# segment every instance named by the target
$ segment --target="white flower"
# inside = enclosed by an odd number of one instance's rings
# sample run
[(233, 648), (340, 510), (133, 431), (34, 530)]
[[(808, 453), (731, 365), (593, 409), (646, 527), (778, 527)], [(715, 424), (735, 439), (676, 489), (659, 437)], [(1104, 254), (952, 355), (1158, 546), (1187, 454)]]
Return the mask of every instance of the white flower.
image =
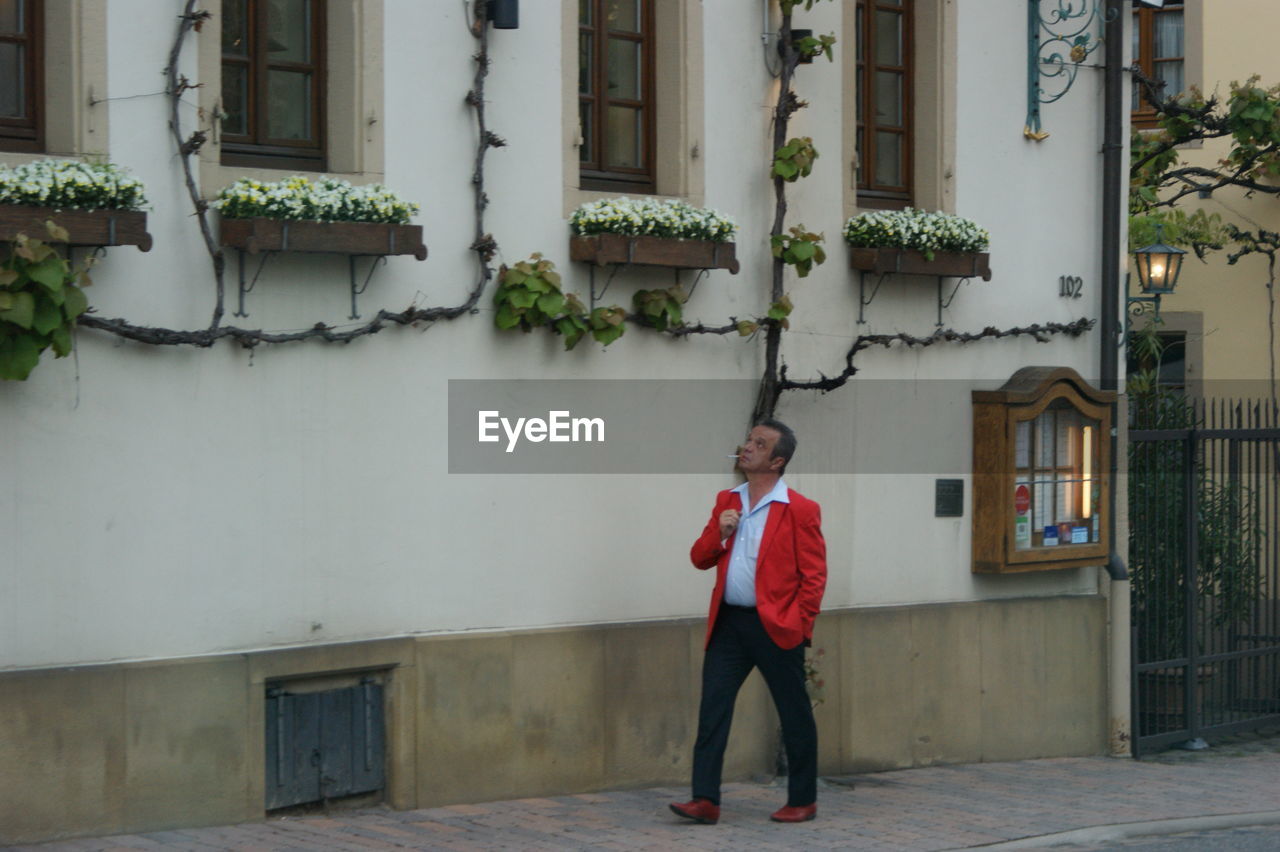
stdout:
[(633, 199), (621, 197), (585, 203), (570, 216), (570, 227), (575, 234), (586, 235), (609, 233), (628, 235), (649, 235), (687, 239), (723, 241), (731, 241), (737, 230), (737, 225), (730, 219), (713, 210), (699, 209), (677, 200)]
[(845, 239), (851, 246), (917, 249), (924, 252), (942, 251), (971, 252), (987, 251), (989, 243), (989, 233), (968, 219), (940, 212), (927, 212), (910, 208), (899, 211), (886, 211), (862, 214), (847, 220), (844, 230)]

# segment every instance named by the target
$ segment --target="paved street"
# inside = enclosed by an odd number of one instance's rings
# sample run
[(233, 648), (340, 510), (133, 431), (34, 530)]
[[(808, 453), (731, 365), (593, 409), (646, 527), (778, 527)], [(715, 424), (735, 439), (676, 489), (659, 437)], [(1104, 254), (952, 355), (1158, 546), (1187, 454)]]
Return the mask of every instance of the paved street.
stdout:
[[(687, 824), (667, 811), (667, 802), (687, 797), (684, 788), (657, 788), (402, 811), (377, 808), (224, 826), (45, 844), (26, 848), (52, 852), (89, 852), (93, 850), (266, 850), (475, 849), (564, 850), (588, 849), (789, 850), (806, 849), (943, 850), (997, 844), (1010, 848), (1041, 846), (1081, 849), (1122, 848), (1229, 849), (1237, 842), (1260, 850), (1280, 838), (1280, 737), (1243, 736), (1204, 752), (1171, 752), (1143, 761), (1099, 757), (1053, 759), (913, 769), (823, 780), (817, 821), (798, 825), (770, 824), (767, 816), (784, 801), (785, 790), (775, 782), (728, 784), (718, 826)], [(1199, 818), (1224, 817), (1214, 823)]]

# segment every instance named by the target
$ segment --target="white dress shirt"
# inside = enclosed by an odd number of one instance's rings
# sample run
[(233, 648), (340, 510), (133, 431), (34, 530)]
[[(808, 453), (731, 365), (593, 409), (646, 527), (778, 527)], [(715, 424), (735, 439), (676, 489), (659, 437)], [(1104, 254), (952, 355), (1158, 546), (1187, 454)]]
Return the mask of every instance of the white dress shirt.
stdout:
[(769, 513), (768, 508), (772, 502), (789, 503), (788, 487), (780, 478), (772, 490), (754, 506), (749, 505), (749, 483), (745, 483), (732, 490), (739, 494), (743, 507), (736, 531), (732, 538), (732, 550), (727, 573), (723, 602), (738, 606), (753, 607), (757, 605), (755, 581), (758, 553)]

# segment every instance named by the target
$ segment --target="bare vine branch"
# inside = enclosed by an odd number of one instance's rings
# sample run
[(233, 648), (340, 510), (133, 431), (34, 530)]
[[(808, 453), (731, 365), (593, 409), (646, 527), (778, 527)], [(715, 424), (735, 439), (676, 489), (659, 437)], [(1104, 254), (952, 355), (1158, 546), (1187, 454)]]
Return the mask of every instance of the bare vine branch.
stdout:
[(941, 329), (926, 337), (917, 337), (903, 333), (859, 336), (853, 342), (845, 356), (845, 366), (841, 373), (830, 377), (820, 373), (821, 379), (802, 381), (788, 380), (786, 365), (782, 365), (778, 384), (779, 390), (817, 390), (825, 393), (843, 387), (859, 370), (852, 364), (857, 353), (874, 346), (890, 347), (896, 343), (910, 347), (926, 347), (943, 342), (968, 343), (980, 340), (1022, 336), (1032, 336), (1037, 342), (1047, 343), (1053, 335), (1061, 334), (1076, 337), (1094, 328), (1096, 320), (1083, 318), (1067, 324), (1053, 322), (1001, 330), (989, 326), (980, 332), (959, 332), (952, 329)]
[(415, 325), (472, 313), (494, 271), (489, 264), (499, 248), (495, 239), (484, 230), (484, 213), (489, 201), (484, 189), (484, 159), (488, 148), (505, 146), (505, 141), (486, 127), (484, 87), (490, 64), (485, 0), (476, 0), (475, 24), (468, 28), (478, 43), (474, 81), (464, 100), (475, 110), (478, 126), (476, 153), (472, 181), (475, 198), (475, 230), (470, 250), (476, 252), (478, 267), (477, 281), (462, 304), (450, 307), (410, 308), (397, 312), (381, 310), (369, 322), (341, 332), (322, 322), (297, 332), (273, 332), (222, 325), (225, 297), (225, 254), (215, 238), (208, 217), (209, 204), (201, 195), (191, 161), (207, 140), (207, 130), (197, 130), (184, 138), (178, 110), (183, 92), (199, 86), (177, 72), (178, 64), (187, 35), (213, 16), (209, 11), (195, 9), (197, 0), (186, 0), (165, 70), (171, 109), (169, 127), (183, 168), (186, 187), (196, 213), (204, 243), (212, 261), (216, 286), (215, 307), (210, 325), (206, 329), (182, 330), (136, 325), (122, 318), (101, 318), (91, 311), (79, 317), (78, 325), (151, 345), (189, 345), (206, 348), (223, 339), (232, 339), (249, 349), (261, 343), (279, 344), (313, 339), (328, 342), (347, 343), (361, 336), (374, 334), (391, 325)]

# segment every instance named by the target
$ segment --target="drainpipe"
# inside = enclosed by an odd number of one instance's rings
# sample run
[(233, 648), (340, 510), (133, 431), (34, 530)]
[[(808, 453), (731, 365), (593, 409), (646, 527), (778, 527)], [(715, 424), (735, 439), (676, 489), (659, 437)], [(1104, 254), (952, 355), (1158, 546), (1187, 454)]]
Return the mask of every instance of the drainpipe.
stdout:
[[(1126, 0), (1106, 0), (1103, 170), (1100, 332), (1100, 387), (1105, 390), (1118, 390), (1118, 356), (1120, 349), (1120, 279), (1122, 216), (1126, 184), (1124, 164), (1124, 26), (1127, 15)], [(1127, 569), (1120, 554), (1117, 536), (1117, 491), (1120, 445), (1117, 439), (1119, 406), (1113, 402), (1109, 473), (1113, 496), (1108, 509), (1111, 551), (1106, 569), (1110, 577), (1109, 602), (1109, 643), (1108, 724), (1110, 752), (1117, 756), (1132, 755), (1132, 711), (1130, 586)]]

